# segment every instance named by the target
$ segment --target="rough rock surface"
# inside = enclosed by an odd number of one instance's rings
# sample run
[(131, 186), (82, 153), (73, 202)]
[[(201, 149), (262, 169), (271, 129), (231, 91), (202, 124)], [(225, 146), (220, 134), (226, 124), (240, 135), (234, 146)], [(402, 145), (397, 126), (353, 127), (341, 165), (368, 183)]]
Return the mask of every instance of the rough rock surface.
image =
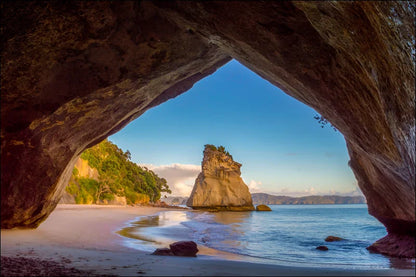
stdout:
[(175, 256), (181, 256), (192, 257), (196, 257), (196, 253), (199, 251), (195, 242), (191, 241), (179, 241), (169, 245), (170, 249)]
[(321, 246), (316, 247), (317, 250), (324, 251), (328, 251), (329, 250), (328, 247), (324, 246), (321, 245)]
[(58, 2), (5, 2), (2, 7), (1, 112), (1, 228), (24, 227), (37, 227), (56, 206), (71, 175), (74, 164), (82, 151), (116, 132), (149, 109), (189, 89), (194, 83), (213, 72), (230, 59), (217, 45), (206, 42), (187, 29), (181, 28), (160, 14), (159, 9), (146, 2), (76, 2), (65, 4)]
[(152, 255), (167, 256), (174, 256), (174, 255), (171, 249), (169, 248), (157, 248), (152, 254)]
[(409, 1), (222, 1), (60, 2), (34, 2), (6, 1), (1, 6), (1, 228), (37, 227), (55, 207), (70, 176), (74, 163), (82, 151), (114, 133), (149, 109), (188, 90), (194, 83), (212, 73), (232, 57), (292, 96), (313, 108), (327, 119), (344, 135), (351, 160), (350, 165), (367, 200), (369, 212), (386, 226), (389, 235), (377, 243), (377, 251), (393, 255), (405, 252), (414, 257), (415, 217), (415, 136), (414, 3)]
[(256, 211), (272, 211), (272, 210), (269, 206), (265, 205), (257, 205), (256, 207)]
[(326, 243), (327, 242), (331, 242), (344, 240), (343, 238), (335, 236), (329, 236), (325, 238)]
[(204, 151), (204, 155), (202, 163), (202, 171), (197, 177), (192, 191), (186, 205), (194, 209), (208, 209), (221, 210), (244, 211), (249, 211), (254, 210), (252, 203), (251, 195), (247, 186), (242, 179), (240, 170), (241, 164), (234, 161), (231, 156), (212, 148), (206, 144)]
[(415, 237), (413, 236), (398, 235), (390, 233), (389, 235), (377, 241), (368, 247), (367, 248), (369, 251), (383, 254), (402, 258), (411, 257), (415, 257), (416, 248), (416, 244)]
[(90, 167), (88, 161), (81, 158), (80, 159), (79, 157), (74, 166), (78, 171), (78, 175), (81, 177), (83, 177), (93, 179), (97, 181), (99, 181), (99, 174), (96, 168), (94, 168)]

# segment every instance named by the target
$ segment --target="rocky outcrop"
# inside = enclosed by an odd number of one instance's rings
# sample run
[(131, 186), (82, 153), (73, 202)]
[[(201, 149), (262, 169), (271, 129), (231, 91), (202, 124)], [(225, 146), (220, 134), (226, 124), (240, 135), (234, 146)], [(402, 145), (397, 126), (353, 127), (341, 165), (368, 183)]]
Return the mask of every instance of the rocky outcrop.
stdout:
[(391, 232), (389, 235), (377, 241), (368, 247), (367, 248), (370, 252), (374, 252), (397, 257), (402, 258), (411, 257), (415, 257), (416, 248), (415, 237), (413, 236), (397, 235)]
[(149, 109), (188, 90), (194, 83), (212, 73), (232, 57), (300, 101), (313, 108), (327, 119), (344, 135), (351, 160), (350, 165), (366, 198), (370, 213), (387, 226), (388, 236), (377, 243), (377, 250), (387, 254), (396, 246), (401, 249), (414, 244), (415, 230), (415, 140), (414, 2), (406, 1), (162, 1), (38, 2), (4, 1), (1, 11), (2, 38), (1, 46), (1, 228), (36, 227), (51, 213), (60, 198), (79, 153), (114, 133)]
[[(97, 181), (99, 180), (99, 175), (97, 170), (96, 169), (89, 166), (88, 161), (78, 158), (74, 166), (74, 170), (76, 170), (77, 171), (79, 176), (82, 177), (93, 179)], [(59, 204), (76, 204), (75, 196), (71, 194), (64, 190), (61, 199), (59, 200)], [(69, 182), (73, 181), (73, 176), (72, 175)]]
[(326, 243), (327, 242), (331, 242), (344, 240), (343, 238), (335, 236), (329, 236), (325, 238)]
[(166, 256), (173, 256), (192, 257), (196, 257), (196, 253), (199, 251), (195, 242), (191, 241), (179, 241), (173, 243), (169, 245), (169, 248), (158, 248), (151, 254), (153, 255)]
[(152, 255), (167, 256), (174, 256), (174, 255), (171, 249), (169, 248), (157, 248), (152, 254)]
[(195, 257), (196, 257), (196, 253), (199, 251), (195, 242), (191, 241), (179, 241), (169, 245), (170, 249), (175, 256)]
[(59, 199), (59, 204), (76, 204), (76, 201), (74, 196), (66, 191), (65, 189), (64, 191), (60, 200)]
[[(79, 177), (89, 178), (94, 180), (99, 181), (99, 174), (97, 169), (90, 167), (87, 161), (81, 158), (78, 158), (74, 166), (74, 170), (76, 170)], [(66, 190), (64, 190), (61, 199), (59, 200), (59, 204), (76, 204), (75, 196), (71, 194)], [(114, 199), (109, 201), (110, 200), (104, 200), (99, 204), (122, 205), (126, 205), (126, 197), (120, 197), (114, 194)], [(74, 178), (73, 174), (68, 182), (74, 182)]]
[(257, 205), (256, 207), (256, 211), (272, 211), (272, 210), (269, 206), (265, 205)]
[(111, 205), (118, 205), (125, 206), (127, 205), (127, 201), (125, 196), (120, 196), (114, 195), (114, 199), (110, 200), (100, 200), (100, 204)]
[(202, 162), (202, 171), (197, 178), (190, 196), (186, 204), (189, 208), (198, 209), (225, 210), (240, 211), (254, 210), (250, 193), (248, 188), (240, 176), (241, 174), (240, 170), (241, 164), (234, 161), (228, 152), (218, 150), (214, 145), (205, 145), (203, 161)]
[(91, 168), (93, 167), (89, 166), (88, 161), (85, 160), (79, 157), (74, 166), (74, 167), (78, 172), (78, 176), (93, 179), (99, 182), (99, 174), (96, 168)]

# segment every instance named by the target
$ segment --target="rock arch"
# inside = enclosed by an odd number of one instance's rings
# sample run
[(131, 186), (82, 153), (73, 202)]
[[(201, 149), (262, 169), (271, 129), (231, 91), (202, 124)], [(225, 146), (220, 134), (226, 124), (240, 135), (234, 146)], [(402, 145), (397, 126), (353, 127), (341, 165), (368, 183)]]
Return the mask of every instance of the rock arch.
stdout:
[(83, 150), (117, 131), (150, 108), (184, 92), (199, 80), (212, 73), (232, 57), (300, 101), (312, 107), (329, 120), (345, 137), (351, 160), (350, 165), (368, 202), (369, 212), (385, 225), (389, 235), (373, 245), (374, 250), (392, 255), (414, 256), (415, 216), (415, 156), (414, 25), (413, 2), (341, 2), (207, 1), (79, 2), (63, 3), (57, 2), (6, 2), (2, 4), (1, 117), (1, 228), (24, 227), (33, 228), (39, 225), (56, 206), (76, 159)]

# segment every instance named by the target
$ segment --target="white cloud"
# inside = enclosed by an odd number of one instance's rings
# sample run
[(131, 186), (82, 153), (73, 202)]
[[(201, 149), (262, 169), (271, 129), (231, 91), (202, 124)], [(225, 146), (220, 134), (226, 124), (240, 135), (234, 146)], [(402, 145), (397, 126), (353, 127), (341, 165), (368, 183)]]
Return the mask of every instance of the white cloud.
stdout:
[[(180, 196), (189, 197), (193, 187), (196, 178), (201, 171), (201, 165), (185, 164), (176, 164), (165, 165), (139, 164), (140, 166), (145, 167), (155, 172), (158, 176), (166, 179), (170, 188), (172, 191), (172, 196)], [(251, 180), (248, 182), (244, 182), (248, 185), (250, 193), (255, 193), (262, 192), (276, 195), (280, 195), (298, 197), (312, 195), (329, 195), (352, 196), (362, 196), (362, 193), (355, 183), (354, 186), (350, 191), (338, 191), (334, 188), (327, 190), (320, 190), (313, 186), (303, 189), (295, 189), (286, 187), (282, 187), (274, 189), (270, 187), (267, 190), (261, 181)]]
[(338, 191), (334, 189), (326, 190), (317, 190), (315, 187), (311, 186), (309, 188), (297, 190), (285, 187), (278, 189), (271, 190), (267, 191), (261, 191), (263, 192), (275, 195), (278, 195), (294, 197), (299, 197), (313, 195), (329, 195), (350, 196), (363, 196), (362, 192), (360, 191), (358, 187), (356, 187), (353, 189), (349, 191)]
[(158, 176), (166, 179), (169, 187), (172, 191), (172, 196), (190, 196), (195, 180), (197, 176), (201, 171), (201, 165), (183, 164), (176, 164), (164, 165), (160, 165), (158, 166), (150, 164), (139, 164), (139, 166), (146, 167), (151, 170), (155, 172)]
[(250, 193), (254, 193), (261, 192), (261, 188), (260, 187), (262, 184), (262, 182), (253, 180), (251, 180), (249, 184), (248, 185), (248, 186)]
[(357, 187), (359, 186), (356, 187), (352, 190), (347, 192), (339, 193), (339, 195), (344, 196), (363, 196), (363, 194), (359, 188)]

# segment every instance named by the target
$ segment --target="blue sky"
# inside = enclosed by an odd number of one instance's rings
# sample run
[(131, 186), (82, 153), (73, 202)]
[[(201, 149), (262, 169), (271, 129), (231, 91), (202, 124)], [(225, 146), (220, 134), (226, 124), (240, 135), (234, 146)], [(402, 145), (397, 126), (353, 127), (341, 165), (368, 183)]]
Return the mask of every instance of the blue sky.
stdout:
[(223, 145), (233, 155), (234, 159), (242, 164), (242, 177), (252, 192), (266, 192), (275, 194), (296, 196), (314, 194), (356, 194), (356, 180), (347, 164), (349, 159), (343, 136), (329, 127), (322, 128), (314, 118), (317, 113), (312, 109), (286, 94), (233, 59), (214, 73), (195, 84), (189, 91), (148, 111), (109, 139), (125, 151), (130, 150), (134, 162), (145, 165), (167, 179), (170, 186), (174, 188), (174, 195), (184, 195), (188, 194), (199, 171), (205, 144)]

